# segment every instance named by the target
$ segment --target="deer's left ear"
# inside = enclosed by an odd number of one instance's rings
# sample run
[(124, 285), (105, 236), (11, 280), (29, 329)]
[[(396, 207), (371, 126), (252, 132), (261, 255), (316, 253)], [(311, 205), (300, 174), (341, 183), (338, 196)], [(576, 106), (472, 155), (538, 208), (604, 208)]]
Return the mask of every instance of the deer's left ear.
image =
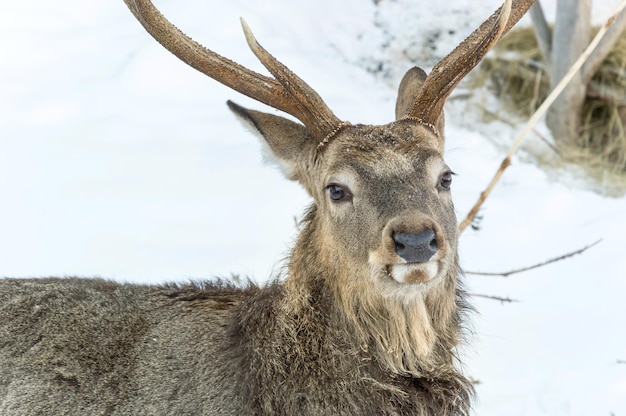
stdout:
[(261, 137), (264, 145), (263, 155), (266, 160), (277, 165), (288, 179), (299, 180), (298, 161), (305, 153), (315, 148), (316, 141), (304, 125), (292, 121), (283, 117), (244, 108), (231, 101), (227, 101), (228, 106), (243, 123), (254, 133)]
[(406, 73), (402, 79), (398, 89), (398, 94), (395, 111), (396, 120), (398, 120), (409, 114), (413, 105), (416, 101), (427, 75), (420, 67), (413, 67)]
[[(418, 96), (422, 89), (424, 82), (428, 76), (420, 67), (413, 67), (405, 74), (399, 86), (395, 112), (396, 120), (399, 120), (408, 115), (411, 111), (413, 106), (417, 100)], [(444, 128), (444, 116), (442, 112), (437, 120), (436, 126), (440, 134), (443, 134)]]

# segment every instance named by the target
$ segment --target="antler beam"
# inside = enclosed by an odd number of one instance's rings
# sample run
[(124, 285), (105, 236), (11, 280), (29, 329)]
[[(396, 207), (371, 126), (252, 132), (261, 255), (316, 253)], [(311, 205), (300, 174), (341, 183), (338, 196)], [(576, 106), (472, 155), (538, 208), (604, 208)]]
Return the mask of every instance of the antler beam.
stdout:
[(177, 57), (195, 69), (223, 84), (251, 98), (292, 115), (298, 119), (320, 140), (336, 129), (342, 123), (333, 113), (314, 90), (258, 44), (247, 25), (243, 21), (244, 32), (251, 49), (264, 65), (277, 79), (268, 77), (248, 69), (206, 48), (186, 35), (164, 17), (149, 0), (124, 0), (135, 17), (154, 38)]
[(480, 61), (495, 44), (526, 12), (536, 0), (506, 0), (502, 6), (476, 30), (435, 66), (426, 79), (424, 85), (411, 110), (404, 118), (416, 119), (435, 126), (441, 114), (446, 99), (458, 84)]

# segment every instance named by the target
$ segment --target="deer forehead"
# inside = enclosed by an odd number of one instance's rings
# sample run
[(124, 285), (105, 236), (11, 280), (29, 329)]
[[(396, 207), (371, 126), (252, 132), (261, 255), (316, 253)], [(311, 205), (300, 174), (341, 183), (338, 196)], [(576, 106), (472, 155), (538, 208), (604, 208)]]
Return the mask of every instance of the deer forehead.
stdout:
[(337, 137), (325, 157), (328, 163), (327, 177), (331, 180), (343, 178), (347, 185), (355, 181), (355, 177), (372, 179), (379, 178), (409, 178), (429, 184), (436, 181), (441, 172), (446, 166), (440, 151), (440, 140), (431, 132), (420, 126), (413, 126), (405, 123), (400, 125), (374, 126), (356, 126), (354, 130), (349, 130)]
[(409, 155), (388, 150), (379, 152), (375, 155), (358, 155), (344, 159), (333, 165), (327, 170), (326, 183), (340, 183), (350, 186), (356, 190), (358, 187), (382, 181), (388, 186), (407, 184), (413, 187), (422, 185), (430, 188), (438, 179), (442, 171), (446, 169), (446, 164), (438, 153), (432, 152), (427, 152), (414, 155)]

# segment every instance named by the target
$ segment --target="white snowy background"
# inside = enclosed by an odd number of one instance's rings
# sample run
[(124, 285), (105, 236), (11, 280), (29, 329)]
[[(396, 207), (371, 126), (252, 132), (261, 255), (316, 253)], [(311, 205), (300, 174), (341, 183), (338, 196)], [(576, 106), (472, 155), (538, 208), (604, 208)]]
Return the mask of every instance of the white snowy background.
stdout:
[[(282, 178), (275, 168), (262, 165), (258, 141), (241, 126), (224, 105), (227, 100), (272, 112), (187, 67), (156, 43), (134, 19), (122, 1), (32, 0), (25, 2), (5, 2), (0, 13), (0, 276), (103, 276), (121, 281), (155, 283), (238, 274), (263, 283), (275, 270), (295, 237), (295, 221), (309, 201), (304, 191)], [(470, 292), (516, 298), (519, 303), (505, 304), (475, 297), (474, 334), (463, 351), (466, 373), (478, 381), (476, 415), (626, 415), (626, 348), (626, 198), (604, 197), (582, 185), (574, 169), (567, 174), (543, 171), (520, 154), (485, 205), (480, 231), (467, 230), (460, 239), (463, 268), (476, 271), (502, 271), (536, 263), (602, 239), (601, 243), (580, 256), (509, 278), (466, 276)], [(263, 45), (313, 86), (341, 119), (374, 124), (388, 123), (393, 117), (395, 86), (414, 58), (429, 68), (498, 7), (498, 0), (385, 0), (377, 7), (372, 0), (256, 1), (162, 0), (155, 4), (179, 27), (206, 46), (258, 71), (263, 71), (245, 45), (238, 18), (244, 16)], [(487, 124), (458, 104), (460, 97), (447, 107), (447, 160), (456, 173), (453, 192), (459, 218), (464, 216), (501, 162), (504, 148), (522, 128), (498, 123)], [(602, 22), (619, 1), (595, 0), (593, 21)], [(549, 19), (553, 19), (555, 0), (543, 1)]]

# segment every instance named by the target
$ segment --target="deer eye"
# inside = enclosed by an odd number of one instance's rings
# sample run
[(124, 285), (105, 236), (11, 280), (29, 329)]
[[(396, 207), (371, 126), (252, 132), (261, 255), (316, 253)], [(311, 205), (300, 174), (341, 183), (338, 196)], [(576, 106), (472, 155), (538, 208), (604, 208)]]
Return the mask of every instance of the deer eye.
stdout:
[(337, 184), (329, 184), (326, 188), (328, 194), (330, 198), (333, 202), (338, 202), (347, 201), (351, 199), (352, 195), (348, 189)]
[(450, 190), (451, 186), (453, 173), (450, 171), (446, 171), (441, 177), (439, 185), (440, 189), (445, 190)]

